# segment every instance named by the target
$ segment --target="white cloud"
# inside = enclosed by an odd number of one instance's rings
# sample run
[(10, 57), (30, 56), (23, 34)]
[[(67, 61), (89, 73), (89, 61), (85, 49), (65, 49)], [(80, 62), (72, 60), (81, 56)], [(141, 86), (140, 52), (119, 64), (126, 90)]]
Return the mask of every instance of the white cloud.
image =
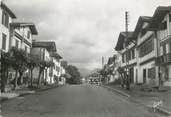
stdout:
[(113, 49), (117, 41), (118, 36), (119, 32), (124, 30), (124, 12), (129, 10), (130, 14), (130, 30), (134, 30), (138, 17), (142, 15), (147, 15), (151, 16), (158, 5), (171, 5), (171, 0), (6, 0), (6, 2), (10, 7), (15, 12), (19, 19), (25, 19), (25, 21), (31, 21), (35, 22), (39, 32), (38, 40), (52, 40), (56, 41), (57, 47), (63, 58), (76, 65), (83, 68), (87, 68), (92, 69), (101, 66), (101, 57), (104, 56), (108, 57), (112, 55), (114, 51)]

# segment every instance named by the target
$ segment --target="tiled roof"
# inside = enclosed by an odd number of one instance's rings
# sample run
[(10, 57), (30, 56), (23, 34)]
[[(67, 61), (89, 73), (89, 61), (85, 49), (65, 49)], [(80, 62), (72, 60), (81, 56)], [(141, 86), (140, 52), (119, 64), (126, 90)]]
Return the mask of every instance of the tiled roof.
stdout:
[[(116, 51), (119, 51), (123, 49), (123, 44), (125, 41), (126, 36), (126, 32), (120, 32), (118, 40), (116, 45), (115, 48)], [(128, 32), (128, 40), (126, 41), (129, 41), (129, 39), (133, 38), (133, 31), (129, 31), (131, 32)]]
[(0, 5), (2, 8), (3, 9), (8, 12), (11, 17), (13, 18), (17, 18), (15, 14), (10, 10), (12, 9), (9, 9), (5, 3), (1, 2), (0, 1)]
[(57, 59), (62, 59), (62, 57), (56, 52), (51, 52), (50, 55), (51, 56), (56, 58)]
[(150, 23), (152, 18), (153, 17), (145, 16), (140, 16), (137, 23), (134, 31), (133, 36), (136, 40), (137, 37), (139, 32), (142, 28), (143, 23), (146, 22)]
[(107, 64), (110, 65), (113, 63), (113, 57), (109, 57), (108, 62)]
[(171, 12), (171, 6), (161, 6), (157, 7), (157, 8), (154, 13), (149, 27), (152, 28), (158, 28), (159, 25), (158, 25), (163, 19), (166, 15), (167, 13)]
[(57, 51), (55, 42), (53, 42), (47, 41), (49, 42), (43, 41), (36, 41), (38, 42), (33, 42), (32, 46), (35, 47), (39, 47), (46, 48), (48, 51), (55, 52)]
[(34, 23), (24, 22), (14, 22), (10, 24), (11, 26), (16, 27), (21, 27), (25, 26), (29, 27), (32, 33), (32, 34), (37, 35), (38, 33), (38, 32)]

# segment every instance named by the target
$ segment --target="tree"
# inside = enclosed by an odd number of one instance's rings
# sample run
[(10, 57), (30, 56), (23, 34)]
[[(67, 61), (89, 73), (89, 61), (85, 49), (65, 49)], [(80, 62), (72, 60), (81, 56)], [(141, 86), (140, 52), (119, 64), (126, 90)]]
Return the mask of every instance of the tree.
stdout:
[(19, 84), (21, 84), (22, 76), (23, 78), (23, 73), (27, 70), (28, 54), (24, 50), (16, 48), (17, 47), (12, 47), (9, 52), (10, 52), (11, 64), (12, 67), (15, 71), (15, 76), (13, 84), (14, 84), (14, 89), (16, 89), (18, 85), (18, 72), (19, 74)]
[(121, 85), (123, 89), (125, 84), (125, 79), (123, 75), (125, 75), (126, 74), (123, 68), (122, 67), (118, 67), (117, 71), (118, 71), (121, 77)]
[[(54, 67), (55, 64), (51, 61), (47, 61), (46, 64), (46, 70), (51, 67)], [(47, 77), (45, 77), (44, 83), (46, 86), (47, 82)]]
[(5, 92), (5, 86), (7, 82), (8, 75), (8, 71), (10, 67), (10, 63), (11, 65), (10, 61), (11, 63), (10, 54), (9, 52), (5, 53), (6, 52), (1, 52), (1, 56), (0, 60), (1, 64), (0, 66), (1, 68), (0, 73), (1, 71), (1, 92)]
[(106, 63), (102, 69), (101, 68), (100, 74), (102, 77), (101, 81), (104, 83), (106, 82), (105, 78), (106, 80), (108, 73), (109, 75), (109, 70), (107, 65)]
[(79, 72), (77, 67), (72, 65), (68, 65), (66, 69), (66, 72), (72, 76), (68, 79), (67, 80), (68, 83), (73, 84), (78, 84), (82, 81), (80, 79), (81, 77), (80, 72)]
[[(54, 66), (54, 63), (51, 61), (40, 60), (38, 64), (39, 69), (39, 73), (38, 77), (37, 88), (41, 83), (41, 75), (45, 69), (50, 68), (48, 67)], [(46, 80), (45, 81), (46, 83)]]
[(39, 58), (38, 56), (31, 54), (30, 53), (29, 58), (28, 64), (27, 64), (30, 71), (30, 78), (31, 82), (30, 80), (30, 85), (32, 88), (33, 84), (33, 72), (34, 68), (38, 66)]

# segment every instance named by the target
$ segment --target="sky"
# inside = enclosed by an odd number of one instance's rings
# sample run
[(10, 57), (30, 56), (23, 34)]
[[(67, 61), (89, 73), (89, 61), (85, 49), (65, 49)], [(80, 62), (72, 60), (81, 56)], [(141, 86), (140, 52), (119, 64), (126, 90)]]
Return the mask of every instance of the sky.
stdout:
[(139, 16), (152, 16), (155, 10), (159, 6), (167, 6), (171, 5), (171, 0), (5, 0), (4, 2), (12, 9), (18, 18), (19, 21), (33, 22), (36, 26), (39, 33), (39, 35), (35, 37), (37, 41), (38, 40), (51, 41), (55, 41), (57, 46), (57, 51), (63, 58), (65, 60), (81, 69), (88, 70), (92, 70), (96, 68), (100, 68), (102, 66), (101, 63), (102, 56), (104, 56), (106, 62), (109, 56), (113, 56), (114, 53), (116, 53), (114, 49), (120, 32), (125, 30), (125, 11), (129, 11), (129, 30), (133, 31), (138, 20)]

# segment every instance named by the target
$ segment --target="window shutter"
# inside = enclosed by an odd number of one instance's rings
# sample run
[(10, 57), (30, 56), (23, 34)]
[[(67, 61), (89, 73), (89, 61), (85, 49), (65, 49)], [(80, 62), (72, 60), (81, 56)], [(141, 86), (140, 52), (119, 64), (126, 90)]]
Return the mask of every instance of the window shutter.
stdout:
[(4, 34), (2, 34), (2, 49), (5, 50), (6, 48), (6, 35)]
[(5, 17), (4, 19), (5, 15), (3, 10), (2, 12), (2, 24), (4, 24), (4, 21)]
[(4, 15), (6, 16), (5, 21), (5, 26), (8, 27), (9, 23), (9, 18), (8, 14)]

